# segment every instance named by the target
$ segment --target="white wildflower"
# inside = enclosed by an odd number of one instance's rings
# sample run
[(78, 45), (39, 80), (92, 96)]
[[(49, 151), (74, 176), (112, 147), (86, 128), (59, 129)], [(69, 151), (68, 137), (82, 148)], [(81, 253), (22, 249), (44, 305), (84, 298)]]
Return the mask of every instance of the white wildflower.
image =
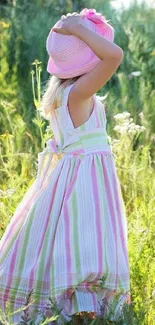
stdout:
[(135, 123), (130, 123), (130, 128), (135, 128)]
[(125, 111), (124, 110), (123, 114), (125, 118), (131, 117), (130, 116), (131, 114), (129, 112)]
[(119, 114), (114, 115), (114, 117), (117, 121), (118, 120), (124, 119), (124, 118), (123, 114), (119, 113)]
[(122, 124), (129, 124), (129, 119), (127, 118), (125, 118), (120, 121)]
[(121, 126), (117, 125), (113, 128), (114, 130), (119, 132), (120, 128), (120, 127)]
[(140, 127), (141, 128), (139, 125), (135, 125), (135, 130), (140, 131)]
[(130, 130), (136, 130), (136, 131), (140, 130), (140, 126), (133, 123), (131, 123), (130, 126)]
[(121, 134), (125, 134), (127, 132), (128, 128), (128, 126), (124, 126), (116, 125), (114, 128), (114, 130), (120, 133)]
[(15, 191), (15, 189), (7, 189), (6, 193), (7, 193), (8, 196), (12, 196), (12, 195)]
[(129, 128), (128, 133), (135, 134), (138, 132), (134, 129), (130, 129)]
[(147, 129), (143, 126), (141, 126), (141, 130), (142, 132), (146, 130)]
[(115, 120), (120, 121), (122, 121), (129, 118), (130, 117), (130, 113), (125, 111), (123, 113), (119, 113), (115, 115), (114, 116)]

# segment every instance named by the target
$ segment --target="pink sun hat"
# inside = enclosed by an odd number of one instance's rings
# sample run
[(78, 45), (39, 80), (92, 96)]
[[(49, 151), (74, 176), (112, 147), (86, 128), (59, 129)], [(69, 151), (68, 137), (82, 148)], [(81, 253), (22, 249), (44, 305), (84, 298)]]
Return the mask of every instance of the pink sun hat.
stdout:
[[(46, 47), (49, 57), (47, 67), (47, 71), (51, 74), (63, 79), (75, 77), (86, 73), (92, 70), (100, 60), (86, 43), (77, 37), (73, 35), (66, 35), (55, 32), (51, 30), (48, 35), (46, 42)], [(89, 9), (85, 8), (79, 13), (83, 18), (83, 22), (86, 26), (107, 39), (112, 42), (114, 41), (114, 30), (112, 26), (108, 22), (101, 13), (97, 13), (95, 9)], [(62, 21), (63, 20), (59, 20), (53, 27), (61, 27)]]

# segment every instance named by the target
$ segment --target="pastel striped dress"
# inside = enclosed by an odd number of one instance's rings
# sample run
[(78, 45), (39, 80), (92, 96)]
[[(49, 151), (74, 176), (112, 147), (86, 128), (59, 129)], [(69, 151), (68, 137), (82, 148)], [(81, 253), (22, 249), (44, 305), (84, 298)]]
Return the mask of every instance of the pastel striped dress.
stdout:
[[(69, 85), (64, 89), (62, 104), (54, 112), (50, 121), (50, 125), (54, 134), (54, 138), (47, 141), (45, 149), (38, 154), (38, 172), (35, 180), (18, 206), (0, 242), (0, 310), (5, 311), (6, 302), (11, 301), (14, 310), (25, 305), (26, 297), (33, 288), (32, 298), (34, 311), (43, 309), (49, 301), (49, 295), (55, 304), (60, 307), (65, 318), (81, 311), (88, 311), (100, 313), (105, 303), (105, 298), (109, 303), (118, 297), (115, 316), (123, 302), (130, 302), (130, 291), (129, 270), (126, 214), (119, 181), (117, 176), (113, 152), (108, 140), (106, 129), (106, 116), (104, 106), (94, 94), (94, 107), (90, 118), (82, 125), (75, 128), (71, 119), (67, 105), (69, 91), (73, 85)], [(21, 320), (21, 311), (12, 318), (14, 322)], [(58, 157), (57, 162), (54, 164), (54, 157)], [(103, 280), (104, 285), (101, 287), (101, 277)]]

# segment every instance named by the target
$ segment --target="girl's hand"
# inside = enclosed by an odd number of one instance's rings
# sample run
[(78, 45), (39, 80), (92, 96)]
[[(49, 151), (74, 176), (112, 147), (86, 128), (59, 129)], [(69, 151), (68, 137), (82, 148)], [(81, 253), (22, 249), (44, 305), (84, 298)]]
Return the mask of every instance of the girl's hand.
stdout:
[(70, 35), (73, 34), (77, 27), (77, 25), (82, 24), (82, 16), (75, 12), (71, 14), (69, 12), (66, 17), (65, 15), (61, 16), (62, 24), (62, 26), (60, 27), (54, 27), (53, 26), (52, 31), (66, 35)]

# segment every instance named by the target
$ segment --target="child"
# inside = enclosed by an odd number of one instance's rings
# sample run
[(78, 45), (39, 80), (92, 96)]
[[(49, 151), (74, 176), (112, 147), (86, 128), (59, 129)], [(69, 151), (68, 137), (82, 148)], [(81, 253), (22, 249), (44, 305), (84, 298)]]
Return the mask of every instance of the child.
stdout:
[[(113, 27), (106, 21), (104, 17), (93, 9), (85, 9), (79, 14), (75, 13), (63, 16), (51, 30), (48, 36), (46, 45), (49, 56), (47, 71), (52, 75), (42, 99), (43, 115), (49, 120), (55, 139), (47, 141), (47, 146), (38, 156), (39, 163), (37, 177), (19, 205), (1, 240), (0, 247), (1, 254), (0, 263), (0, 306), (3, 311), (7, 301), (13, 302), (14, 310), (24, 305), (26, 295), (33, 289), (32, 298), (37, 300), (34, 304), (34, 308), (43, 308), (49, 301), (50, 296), (61, 310), (62, 323), (81, 312), (92, 312), (96, 316), (101, 316), (105, 313), (107, 304), (116, 299), (117, 303), (113, 320), (117, 319), (123, 302), (130, 302), (129, 270), (127, 240), (127, 227), (125, 209), (120, 186), (116, 172), (115, 162), (106, 131), (106, 116), (104, 106), (95, 95), (107, 82), (112, 76), (120, 65), (123, 58), (123, 50), (113, 42), (114, 36)], [(62, 156), (53, 168), (53, 157), (54, 153)], [(14, 321), (19, 320), (20, 312), (14, 316)]]

